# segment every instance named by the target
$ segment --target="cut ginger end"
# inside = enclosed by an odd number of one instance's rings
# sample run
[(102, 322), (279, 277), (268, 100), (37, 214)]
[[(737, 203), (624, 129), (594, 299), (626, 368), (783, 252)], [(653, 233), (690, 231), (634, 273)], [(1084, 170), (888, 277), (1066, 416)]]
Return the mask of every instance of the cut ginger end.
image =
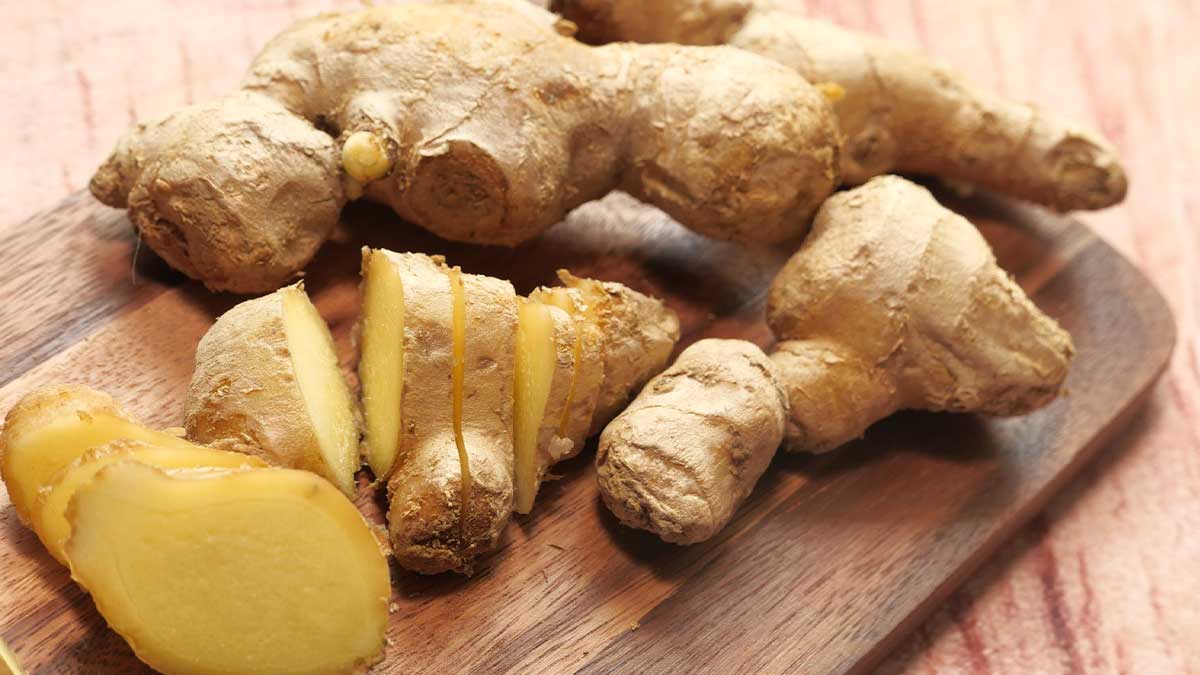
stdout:
[(361, 357), (359, 367), (365, 425), (365, 445), (367, 462), (376, 477), (382, 479), (389, 475), (399, 449), (401, 425), (401, 410), (404, 358), (403, 348), (404, 308), (403, 284), (395, 263), (384, 251), (366, 250), (364, 263), (363, 306), (361, 321)]
[(24, 522), (30, 523), (39, 490), (52, 480), (54, 475), (93, 447), (119, 439), (128, 439), (147, 442), (166, 447), (190, 449), (195, 446), (179, 438), (149, 429), (122, 417), (115, 411), (91, 409), (82, 396), (67, 391), (47, 394), (46, 399), (28, 408), (14, 409), (7, 420), (3, 440), (3, 479), (17, 513)]
[(539, 430), (543, 422), (555, 369), (555, 350), (553, 322), (548, 307), (536, 301), (523, 301), (519, 308), (519, 320), (516, 341), (514, 403), (514, 449), (515, 455), (514, 510), (525, 515), (532, 509), (539, 485), (537, 453)]
[(105, 467), (76, 493), (67, 513), (73, 533), (66, 546), (74, 578), (89, 592), (109, 625), (126, 639), (141, 660), (165, 673), (273, 673), (346, 674), (360, 671), (381, 658), (384, 649), (390, 591), (388, 564), (365, 520), (349, 501), (322, 478), (300, 470), (276, 469), (178, 471), (173, 474), (133, 461), (119, 461)]
[(355, 493), (354, 474), (359, 465), (358, 434), (354, 416), (354, 401), (340, 369), (328, 327), (301, 287), (291, 287), (282, 290), (284, 322), (289, 351), (293, 356), (293, 370), (318, 442), (319, 450), (332, 481), (345, 493), (351, 495)]
[(237, 468), (263, 468), (267, 465), (260, 459), (239, 453), (227, 452), (194, 446), (190, 447), (164, 447), (142, 442), (121, 440), (94, 448), (77, 459), (55, 475), (39, 494), (32, 515), (33, 528), (49, 553), (62, 564), (69, 565), (63, 548), (71, 530), (66, 512), (71, 499), (79, 487), (87, 483), (103, 468), (117, 461), (132, 460), (163, 469)]
[(16, 658), (2, 638), (0, 638), (0, 675), (25, 675)]

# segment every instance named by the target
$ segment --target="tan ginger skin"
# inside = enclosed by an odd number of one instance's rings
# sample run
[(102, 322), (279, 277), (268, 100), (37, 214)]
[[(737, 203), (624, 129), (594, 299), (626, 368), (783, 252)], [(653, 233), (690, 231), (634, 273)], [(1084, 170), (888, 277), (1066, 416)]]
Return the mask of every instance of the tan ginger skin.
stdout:
[(442, 261), (418, 254), (398, 254), (406, 262), (398, 267), (404, 287), (404, 359), (400, 446), (389, 476), (379, 476), (388, 479), (389, 510), (387, 516), (394, 555), (404, 567), (427, 574), (466, 567), (462, 553), (466, 548), (461, 527), (464, 499), (464, 475), (454, 427), (454, 341), (452, 289)]
[(803, 235), (816, 208), (838, 182), (840, 136), (827, 98), (792, 70), (759, 56), (731, 48), (620, 44), (593, 48), (566, 36), (570, 25), (539, 9), (492, 0), (448, 4), (383, 6), (303, 20), (275, 37), (256, 58), (238, 91), (131, 128), (92, 179), (90, 190), (103, 203), (127, 210), (142, 239), (175, 268), (217, 290), (260, 292), (274, 289), (296, 276), (328, 236), (344, 204), (362, 195), (391, 207), (398, 215), (447, 239), (484, 244), (517, 245), (560, 221), (570, 209), (619, 188), (659, 207), (685, 225), (708, 236), (736, 241), (777, 242)]
[(670, 543), (687, 544), (709, 539), (726, 524), (768, 466), (784, 436), (787, 400), (776, 382), (775, 367), (756, 345), (743, 340), (705, 339), (684, 350), (672, 366), (651, 380), (636, 399), (606, 427), (600, 438), (596, 460), (597, 478), (604, 503), (624, 524), (653, 532)]
[(1058, 395), (1073, 355), (1072, 339), (1056, 322), (1042, 313), (997, 263), (991, 249), (971, 223), (940, 205), (927, 190), (901, 178), (886, 176), (828, 199), (819, 212), (811, 234), (778, 274), (768, 293), (767, 321), (780, 342), (772, 355), (790, 400), (787, 446), (792, 450), (823, 452), (860, 436), (870, 424), (902, 408), (1017, 416), (1041, 407)]
[(496, 549), (513, 510), (513, 439), (515, 342), (518, 322), (515, 290), (509, 281), (481, 275), (465, 274), (453, 267), (450, 276), (459, 278), (463, 294), (462, 372), (459, 401), (461, 408), (459, 427), (469, 470), (469, 485), (464, 490), (464, 504), (461, 521), (463, 567), (469, 571), (471, 560)]
[(789, 451), (825, 452), (861, 436), (871, 424), (903, 408), (1016, 416), (1049, 403), (1059, 393), (1073, 354), (1071, 337), (1038, 309), (997, 263), (987, 243), (968, 221), (939, 205), (925, 188), (889, 175), (828, 199), (818, 213), (811, 235), (777, 275), (768, 295), (767, 320), (779, 341), (768, 360), (754, 344), (738, 340), (703, 340), (684, 351), (674, 365), (650, 382), (634, 402), (603, 430), (596, 461), (600, 491), (606, 505), (624, 524), (651, 531), (670, 542), (691, 543), (712, 537), (729, 521), (783, 441)]
[(1105, 208), (1123, 200), (1128, 179), (1112, 147), (1099, 136), (1030, 104), (1010, 101), (972, 85), (965, 78), (921, 54), (817, 20), (811, 20), (779, 8), (768, 0), (554, 0), (551, 7), (579, 26), (579, 38), (589, 41), (672, 42), (695, 45), (730, 45), (763, 55), (797, 70), (807, 80), (845, 93), (833, 107), (847, 142), (840, 162), (844, 180), (857, 185), (877, 175), (895, 172), (931, 174), (988, 188), (1062, 211)]

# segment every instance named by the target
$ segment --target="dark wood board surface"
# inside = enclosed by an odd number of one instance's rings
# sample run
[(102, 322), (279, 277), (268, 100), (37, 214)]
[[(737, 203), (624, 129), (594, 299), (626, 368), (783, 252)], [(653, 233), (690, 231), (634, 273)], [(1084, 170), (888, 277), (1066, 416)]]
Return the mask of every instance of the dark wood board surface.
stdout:
[[(598, 501), (588, 453), (562, 468), (563, 478), (543, 489), (535, 513), (510, 525), (504, 547), (472, 577), (421, 577), (393, 568), (394, 602), (389, 651), (380, 673), (520, 672), (531, 673), (594, 672), (833, 673), (865, 671), (1021, 525), (1131, 417), (1171, 354), (1175, 326), (1164, 300), (1135, 268), (1079, 223), (986, 197), (950, 203), (978, 224), (1001, 260), (1042, 307), (1072, 332), (1079, 352), (1068, 381), (1069, 395), (1034, 415), (1013, 419), (905, 413), (879, 424), (862, 440), (824, 457), (779, 456), (734, 521), (713, 541), (683, 549), (619, 526)], [(80, 195), (0, 235), (0, 411), (35, 386), (57, 381), (77, 381), (107, 390), (151, 424), (178, 426), (195, 344), (216, 316), (239, 298), (213, 295), (179, 277), (144, 250), (133, 264), (136, 242), (123, 215)], [(357, 313), (357, 260), (361, 244), (442, 253), (468, 271), (510, 277), (521, 292), (552, 280), (555, 268), (620, 281), (664, 298), (680, 315), (685, 345), (704, 336), (744, 337), (765, 346), (771, 338), (760, 316), (766, 285), (790, 251), (743, 249), (702, 239), (621, 194), (584, 207), (541, 239), (513, 251), (444, 243), (373, 207), (353, 208), (340, 232), (313, 263), (305, 283), (334, 331), (348, 372), (355, 359), (348, 335)], [(31, 673), (142, 673), (121, 639), (107, 630), (86, 597), (18, 522), (5, 494), (0, 493), (0, 634)], [(378, 504), (365, 491), (359, 505), (374, 515)]]

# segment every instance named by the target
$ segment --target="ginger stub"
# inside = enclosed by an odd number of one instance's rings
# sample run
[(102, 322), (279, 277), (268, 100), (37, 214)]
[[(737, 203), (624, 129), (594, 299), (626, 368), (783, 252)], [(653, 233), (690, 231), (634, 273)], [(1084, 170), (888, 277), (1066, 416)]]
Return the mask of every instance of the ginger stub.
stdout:
[(255, 455), (276, 466), (309, 470), (328, 479), (350, 497), (356, 494), (354, 474), (359, 467), (358, 420), (354, 399), (341, 371), (330, 331), (300, 284), (237, 305), (216, 320), (197, 346), (194, 372), (185, 403), (185, 426), (189, 439), (221, 449)]
[(778, 384), (774, 366), (756, 345), (743, 340), (704, 339), (685, 349), (673, 365), (652, 379), (633, 402), (603, 430), (596, 458), (597, 480), (604, 503), (625, 525), (654, 532), (667, 542), (689, 544), (709, 539), (725, 526), (766, 469), (783, 439), (788, 403)]

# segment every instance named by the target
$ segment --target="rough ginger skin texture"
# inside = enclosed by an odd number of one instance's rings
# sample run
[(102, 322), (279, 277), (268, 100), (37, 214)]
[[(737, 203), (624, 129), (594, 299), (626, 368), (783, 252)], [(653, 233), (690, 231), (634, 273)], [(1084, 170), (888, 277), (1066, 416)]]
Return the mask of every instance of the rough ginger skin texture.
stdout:
[[(397, 260), (404, 289), (404, 355), (401, 445), (388, 480), (389, 505), (388, 514), (389, 534), (397, 560), (407, 569), (428, 574), (452, 571), (471, 573), (476, 558), (495, 549), (513, 510), (513, 380), (517, 315), (515, 291), (508, 281), (466, 273), (446, 266), (440, 257), (384, 252)], [(456, 405), (454, 380), (455, 348), (455, 279), (461, 279), (463, 346), (460, 403)], [(457, 405), (461, 411), (457, 431), (454, 411)]]
[(836, 84), (845, 94), (833, 107), (846, 140), (841, 167), (844, 179), (853, 185), (890, 172), (925, 173), (978, 185), (1063, 211), (1105, 208), (1123, 200), (1128, 182), (1113, 148), (1102, 138), (1031, 104), (1013, 102), (973, 86), (962, 76), (920, 54), (778, 8), (767, 0), (554, 0), (553, 7), (580, 27), (580, 38), (591, 41), (675, 42), (696, 45), (728, 44), (759, 54), (793, 68), (811, 82)]
[(556, 31), (552, 15), (531, 7), (478, 0), (460, 4), (383, 6), (303, 20), (274, 38), (258, 55), (237, 92), (131, 128), (91, 181), (91, 191), (105, 204), (126, 209), (144, 240), (173, 266), (217, 291), (258, 292), (274, 289), (297, 275), (328, 235), (346, 201), (362, 195), (389, 206), (402, 217), (450, 240), (515, 246), (558, 222), (574, 207), (619, 188), (661, 208), (687, 226), (712, 238), (775, 243), (803, 234), (816, 208), (838, 182), (840, 138), (830, 105), (823, 94), (787, 67), (733, 48), (619, 44), (592, 48)]
[(810, 236), (778, 274), (768, 293), (767, 320), (780, 342), (771, 356), (791, 404), (786, 443), (791, 450), (823, 452), (860, 436), (871, 423), (902, 408), (1007, 415), (1024, 414), (1057, 397), (1074, 351), (1070, 335), (1037, 308), (1004, 270), (1000, 269), (986, 241), (968, 221), (941, 206), (926, 189), (898, 177), (879, 177), (858, 188), (833, 196), (821, 207)]
[(638, 397), (606, 427), (600, 438), (596, 464), (600, 492), (606, 506), (627, 526), (651, 531), (670, 543), (688, 544), (709, 539), (725, 526), (767, 467), (783, 439), (788, 401), (778, 385), (774, 365), (756, 345), (743, 340), (705, 339), (684, 350), (673, 365), (650, 381)]
[(463, 274), (455, 268), (462, 281), (464, 296), (464, 373), (461, 395), (461, 430), (470, 473), (470, 487), (466, 494), (461, 526), (464, 546), (462, 556), (466, 561), (495, 550), (513, 510), (513, 438), (515, 343), (518, 319), (515, 292), (511, 282), (481, 275)]
[(448, 278), (440, 261), (419, 254), (395, 254), (409, 262), (399, 267), (404, 287), (404, 343), (403, 400), (400, 448), (388, 480), (389, 509), (387, 519), (394, 554), (403, 567), (426, 574), (468, 567), (461, 553), (466, 548), (462, 540), (463, 478), (453, 425), (453, 299)]

